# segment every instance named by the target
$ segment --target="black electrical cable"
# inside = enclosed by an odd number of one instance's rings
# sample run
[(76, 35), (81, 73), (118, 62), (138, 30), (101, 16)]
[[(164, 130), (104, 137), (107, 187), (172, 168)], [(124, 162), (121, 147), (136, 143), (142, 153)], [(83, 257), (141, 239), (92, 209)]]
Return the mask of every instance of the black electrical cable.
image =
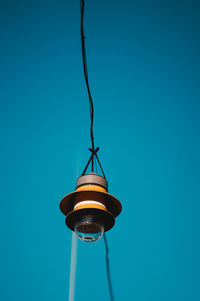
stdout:
[[(83, 65), (84, 75), (88, 93), (89, 99), (90, 114), (91, 118), (90, 134), (92, 146), (92, 150), (94, 150), (94, 140), (93, 129), (94, 113), (94, 109), (93, 102), (90, 90), (88, 76), (87, 67), (86, 50), (85, 45), (84, 26), (84, 9), (85, 5), (84, 0), (81, 0), (81, 4), (80, 2), (81, 8), (81, 37), (82, 55)], [(92, 172), (94, 168), (94, 161), (92, 156)]]
[(94, 161), (95, 171), (98, 175), (97, 161), (96, 155), (94, 159), (96, 159)]
[[(81, 16), (81, 37), (82, 55), (83, 65), (84, 75), (88, 93), (89, 99), (89, 104), (91, 121), (90, 132), (92, 147), (90, 150), (92, 154), (84, 170), (82, 175), (84, 175), (87, 169), (90, 162), (91, 160), (92, 162), (92, 173), (94, 169), (94, 158), (98, 162), (104, 177), (105, 179), (105, 175), (104, 172), (97, 155), (98, 147), (95, 151), (94, 142), (93, 128), (94, 116), (94, 107), (92, 98), (89, 85), (88, 74), (87, 69), (86, 50), (85, 46), (84, 25), (84, 12), (85, 4), (84, 0), (80, 0)], [(110, 298), (111, 301), (114, 301), (113, 289), (112, 286), (110, 269), (109, 260), (109, 251), (108, 244), (105, 233), (104, 234), (104, 241), (105, 245), (106, 255), (105, 260), (106, 258), (106, 263), (107, 279), (109, 288)], [(96, 158), (93, 157), (95, 156)]]
[(104, 232), (104, 238), (106, 253), (106, 266), (107, 276), (109, 289), (110, 295), (110, 300), (113, 301), (114, 301), (113, 288), (112, 289), (111, 275), (110, 271), (109, 258), (109, 251), (106, 235)]

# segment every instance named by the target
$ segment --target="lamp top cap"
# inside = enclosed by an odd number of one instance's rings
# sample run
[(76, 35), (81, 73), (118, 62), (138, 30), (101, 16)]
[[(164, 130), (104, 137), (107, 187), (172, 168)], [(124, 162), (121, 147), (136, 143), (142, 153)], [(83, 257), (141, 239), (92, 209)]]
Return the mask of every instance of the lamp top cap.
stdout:
[(92, 184), (93, 185), (98, 185), (104, 187), (107, 191), (108, 189), (108, 184), (107, 180), (103, 177), (93, 172), (92, 172), (90, 173), (89, 173), (79, 177), (76, 182), (76, 189), (81, 186), (86, 185)]

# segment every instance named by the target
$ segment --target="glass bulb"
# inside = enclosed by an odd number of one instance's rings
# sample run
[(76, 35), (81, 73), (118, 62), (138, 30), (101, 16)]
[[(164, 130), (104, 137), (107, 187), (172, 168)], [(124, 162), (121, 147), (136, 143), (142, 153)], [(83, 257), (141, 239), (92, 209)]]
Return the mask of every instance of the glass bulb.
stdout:
[(98, 222), (94, 216), (86, 215), (87, 216), (83, 216), (75, 225), (75, 232), (79, 239), (85, 242), (94, 242), (100, 239), (102, 236), (104, 232), (104, 227), (99, 221)]

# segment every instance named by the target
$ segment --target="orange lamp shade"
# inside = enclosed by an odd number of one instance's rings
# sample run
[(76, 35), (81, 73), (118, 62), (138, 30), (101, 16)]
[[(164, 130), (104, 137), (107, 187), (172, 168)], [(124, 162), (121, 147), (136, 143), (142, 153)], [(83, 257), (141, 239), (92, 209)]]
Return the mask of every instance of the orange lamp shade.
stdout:
[(104, 231), (108, 231), (113, 227), (115, 223), (115, 219), (120, 213), (122, 208), (121, 204), (118, 199), (113, 196), (107, 192), (108, 183), (107, 183), (106, 179), (94, 173), (89, 173), (78, 178), (75, 191), (67, 195), (61, 200), (60, 205), (60, 209), (66, 217), (66, 225), (74, 232), (75, 225), (80, 219), (87, 215), (92, 216), (104, 226)]

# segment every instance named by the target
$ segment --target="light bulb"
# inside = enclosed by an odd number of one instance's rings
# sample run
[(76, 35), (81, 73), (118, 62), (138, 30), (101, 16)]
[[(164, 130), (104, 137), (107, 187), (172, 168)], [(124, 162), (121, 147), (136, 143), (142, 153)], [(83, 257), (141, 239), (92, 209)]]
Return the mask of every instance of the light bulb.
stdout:
[(98, 221), (94, 216), (90, 215), (85, 215), (87, 216), (83, 216), (75, 225), (75, 232), (78, 238), (83, 241), (86, 242), (94, 242), (100, 239), (102, 236), (104, 232), (104, 227), (101, 222)]

